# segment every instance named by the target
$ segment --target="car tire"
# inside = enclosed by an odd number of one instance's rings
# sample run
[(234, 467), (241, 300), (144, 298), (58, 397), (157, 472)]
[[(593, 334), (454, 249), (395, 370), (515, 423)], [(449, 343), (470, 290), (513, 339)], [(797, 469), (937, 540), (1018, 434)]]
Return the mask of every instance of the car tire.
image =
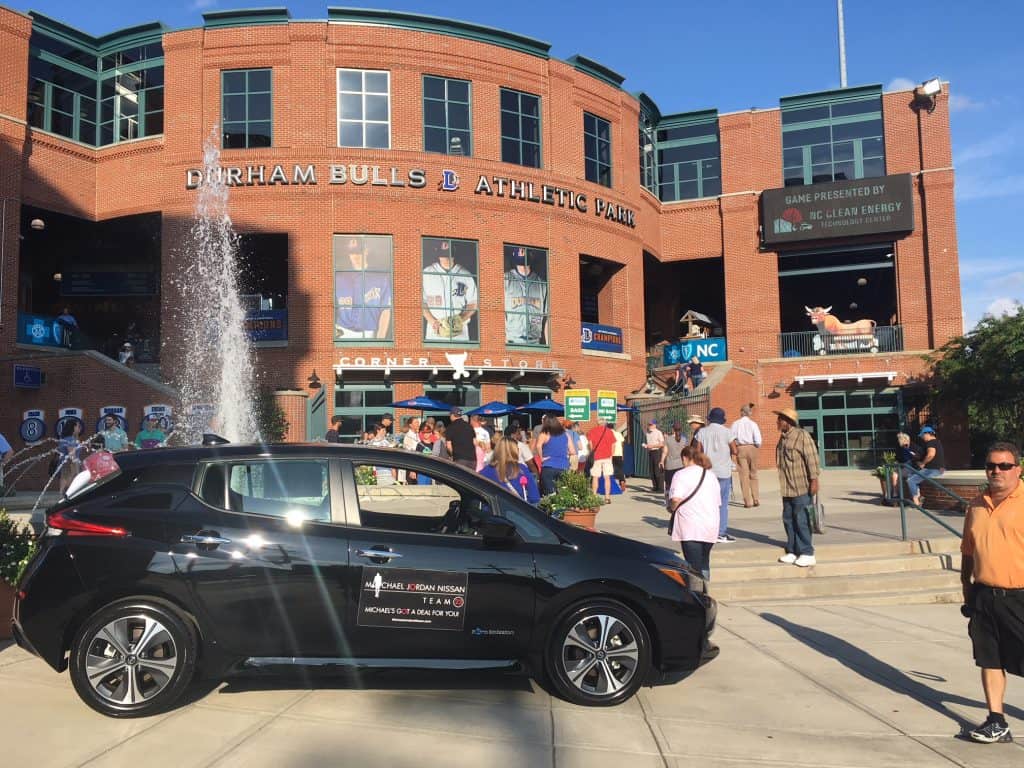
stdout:
[(631, 609), (616, 600), (592, 599), (577, 604), (568, 609), (554, 625), (546, 646), (544, 666), (547, 677), (557, 694), (568, 701), (585, 706), (612, 706), (620, 704), (632, 697), (647, 678), (651, 663), (651, 645), (646, 625)]
[(151, 716), (170, 708), (183, 696), (195, 673), (199, 639), (192, 622), (168, 602), (150, 598), (140, 598), (112, 603), (98, 610), (84, 622), (76, 634), (70, 649), (69, 671), (75, 690), (83, 701), (97, 711), (108, 716), (122, 718)]

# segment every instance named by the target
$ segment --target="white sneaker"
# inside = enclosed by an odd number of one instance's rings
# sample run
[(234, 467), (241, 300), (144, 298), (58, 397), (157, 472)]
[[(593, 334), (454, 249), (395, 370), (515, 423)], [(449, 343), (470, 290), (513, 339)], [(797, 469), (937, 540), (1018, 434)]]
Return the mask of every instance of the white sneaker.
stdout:
[(778, 558), (778, 563), (789, 564), (794, 564), (798, 558), (795, 554), (786, 552), (783, 556)]
[(816, 565), (816, 558), (812, 555), (801, 555), (795, 559), (794, 564), (800, 567), (807, 567)]

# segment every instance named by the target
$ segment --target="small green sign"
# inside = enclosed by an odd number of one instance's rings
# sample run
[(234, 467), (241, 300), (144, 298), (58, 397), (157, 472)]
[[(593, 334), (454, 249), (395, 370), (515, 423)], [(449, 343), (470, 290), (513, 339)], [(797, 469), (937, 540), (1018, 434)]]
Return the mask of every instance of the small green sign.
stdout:
[(597, 393), (597, 419), (607, 422), (614, 423), (617, 417), (617, 391), (599, 390)]
[(566, 418), (573, 421), (589, 421), (590, 417), (590, 389), (574, 389), (565, 391), (564, 407)]

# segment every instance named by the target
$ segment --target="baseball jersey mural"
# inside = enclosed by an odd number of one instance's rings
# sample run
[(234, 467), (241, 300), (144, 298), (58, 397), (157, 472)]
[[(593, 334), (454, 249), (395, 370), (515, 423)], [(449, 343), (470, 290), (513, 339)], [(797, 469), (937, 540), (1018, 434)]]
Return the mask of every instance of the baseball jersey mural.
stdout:
[(393, 255), (391, 237), (385, 236), (334, 235), (335, 304), (335, 339), (390, 339), (392, 335), (391, 325), (393, 300)]
[(477, 258), (477, 243), (470, 241), (435, 238), (423, 238), (422, 265), (424, 336), (425, 341), (475, 342), (480, 340), (476, 313), (478, 307)]
[(504, 289), (506, 344), (511, 345), (543, 346), (549, 344), (548, 331), (549, 298), (547, 274), (547, 250), (506, 244), (504, 248)]

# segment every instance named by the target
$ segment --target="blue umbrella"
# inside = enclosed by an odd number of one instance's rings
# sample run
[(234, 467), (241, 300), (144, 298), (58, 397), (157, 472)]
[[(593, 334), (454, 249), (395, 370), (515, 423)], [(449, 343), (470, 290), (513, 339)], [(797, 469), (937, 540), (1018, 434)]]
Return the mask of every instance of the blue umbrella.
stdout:
[(390, 403), (387, 407), (411, 409), (417, 410), (444, 411), (448, 411), (453, 406), (421, 395), (410, 399)]
[(469, 415), (503, 416), (517, 411), (516, 407), (499, 401), (493, 401), (468, 412)]
[(519, 407), (515, 410), (528, 412), (532, 411), (547, 413), (564, 413), (564, 409), (563, 405), (548, 398), (530, 403)]
[[(622, 412), (636, 412), (639, 410), (637, 408), (630, 406), (626, 404), (618, 403), (617, 406), (617, 411)], [(597, 407), (597, 402), (592, 401), (590, 405), (590, 411), (596, 411)]]

